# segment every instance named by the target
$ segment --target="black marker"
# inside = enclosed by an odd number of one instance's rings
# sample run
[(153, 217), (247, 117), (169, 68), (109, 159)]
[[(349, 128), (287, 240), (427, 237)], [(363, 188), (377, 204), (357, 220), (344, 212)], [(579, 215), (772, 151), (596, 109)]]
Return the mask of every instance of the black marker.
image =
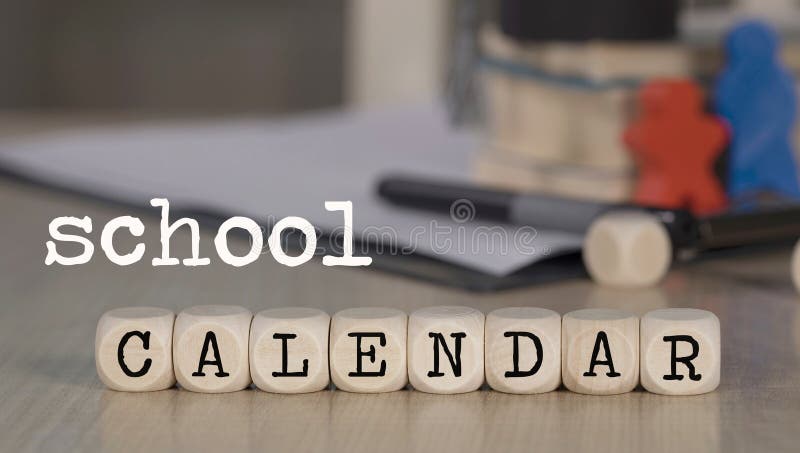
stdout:
[(467, 200), (474, 206), (474, 215), (478, 218), (517, 225), (527, 225), (543, 229), (584, 234), (599, 216), (613, 211), (630, 210), (646, 212), (654, 216), (666, 229), (670, 237), (674, 253), (689, 251), (695, 252), (705, 250), (780, 241), (800, 237), (800, 204), (783, 203), (761, 207), (747, 211), (741, 210), (713, 216), (698, 218), (686, 211), (642, 207), (630, 205), (604, 203), (541, 195), (527, 194), (482, 188), (466, 184), (452, 184), (401, 176), (390, 176), (381, 180), (377, 190), (381, 197), (394, 204), (446, 214), (459, 200)]

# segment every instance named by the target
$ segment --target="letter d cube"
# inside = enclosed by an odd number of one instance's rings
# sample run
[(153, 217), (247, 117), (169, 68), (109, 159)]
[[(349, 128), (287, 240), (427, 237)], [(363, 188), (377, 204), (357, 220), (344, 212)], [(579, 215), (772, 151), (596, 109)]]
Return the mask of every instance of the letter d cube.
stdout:
[(509, 307), (495, 310), (487, 315), (485, 325), (485, 365), (486, 381), (494, 390), (517, 394), (530, 394), (554, 391), (561, 384), (561, 315), (551, 310), (532, 307)]

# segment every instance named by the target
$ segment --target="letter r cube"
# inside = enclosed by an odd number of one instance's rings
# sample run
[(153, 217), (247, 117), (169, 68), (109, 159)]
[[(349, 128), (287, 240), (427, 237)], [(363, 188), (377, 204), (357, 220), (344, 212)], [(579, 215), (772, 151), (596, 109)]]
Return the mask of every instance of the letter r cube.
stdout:
[(692, 395), (710, 392), (718, 387), (720, 379), (720, 326), (718, 318), (712, 313), (704, 310), (681, 308), (655, 310), (647, 313), (641, 320), (641, 385), (649, 392), (667, 395)]

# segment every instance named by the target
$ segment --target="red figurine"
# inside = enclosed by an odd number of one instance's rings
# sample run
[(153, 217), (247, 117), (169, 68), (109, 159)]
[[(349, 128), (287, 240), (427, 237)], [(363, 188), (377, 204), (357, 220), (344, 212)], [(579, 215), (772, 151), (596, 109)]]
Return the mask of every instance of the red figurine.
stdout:
[(703, 96), (697, 84), (688, 80), (655, 80), (644, 85), (639, 92), (639, 117), (625, 130), (624, 141), (631, 150), (638, 165), (638, 177), (633, 202), (642, 205), (674, 209), (683, 208), (699, 215), (712, 214), (723, 210), (727, 204), (725, 192), (714, 172), (714, 164), (728, 139), (727, 129), (722, 121), (715, 116), (705, 113), (703, 107)]

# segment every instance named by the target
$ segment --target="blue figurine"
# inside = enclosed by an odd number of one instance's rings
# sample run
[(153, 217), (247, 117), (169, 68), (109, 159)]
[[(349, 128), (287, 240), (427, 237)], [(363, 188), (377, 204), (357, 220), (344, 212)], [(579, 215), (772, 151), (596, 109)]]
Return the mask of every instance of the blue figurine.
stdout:
[(728, 194), (734, 198), (766, 192), (785, 197), (800, 198), (800, 189), (792, 146), (792, 133), (795, 123), (797, 101), (793, 79), (779, 60), (779, 40), (772, 28), (762, 22), (746, 21), (736, 26), (729, 34), (726, 40), (727, 63), (716, 85), (715, 100), (717, 113), (726, 119), (732, 128), (729, 163)]

